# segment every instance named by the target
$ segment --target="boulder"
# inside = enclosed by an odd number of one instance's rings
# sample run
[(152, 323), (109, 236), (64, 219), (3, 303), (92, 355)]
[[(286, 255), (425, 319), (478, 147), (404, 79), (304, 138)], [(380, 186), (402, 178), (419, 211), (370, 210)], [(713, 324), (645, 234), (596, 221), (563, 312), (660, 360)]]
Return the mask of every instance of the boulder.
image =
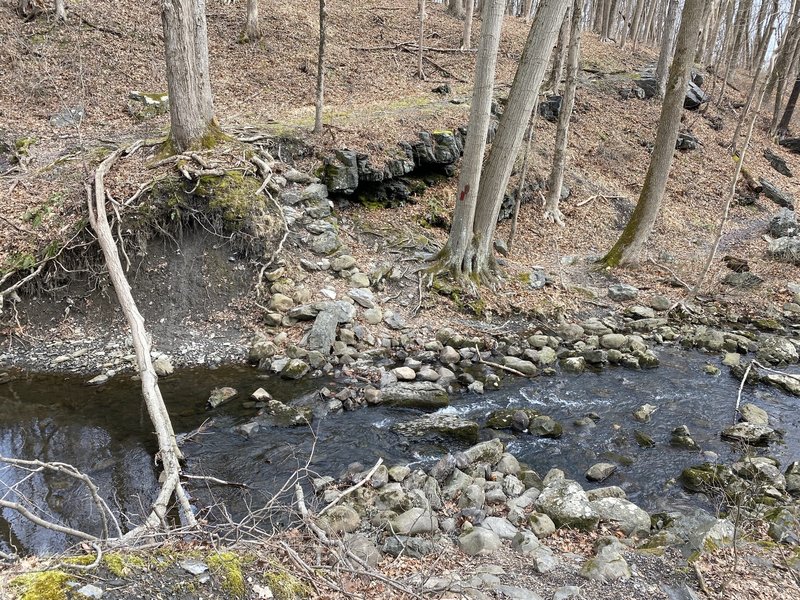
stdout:
[(479, 443), (469, 448), (461, 453), (466, 463), (470, 464), (478, 462), (485, 462), (494, 465), (501, 459), (504, 451), (503, 443), (497, 439), (494, 439)]
[(512, 541), (512, 548), (526, 557), (526, 563), (531, 564), (537, 573), (542, 574), (553, 570), (558, 566), (558, 562), (551, 549), (541, 543), (537, 537), (531, 532), (524, 531), (516, 534)]
[(551, 417), (544, 415), (540, 415), (530, 420), (528, 427), (529, 433), (540, 437), (551, 438), (559, 438), (563, 433), (563, 429), (562, 425)]
[(295, 380), (300, 379), (310, 371), (310, 366), (304, 361), (302, 359), (294, 358), (289, 361), (281, 371), (280, 376), (284, 379)]
[(387, 538), (382, 548), (382, 552), (391, 556), (405, 556), (411, 558), (423, 558), (435, 551), (436, 547), (433, 541), (423, 538), (395, 535)]
[(601, 521), (615, 525), (628, 537), (649, 535), (651, 520), (648, 513), (628, 500), (619, 498), (609, 497), (591, 501), (591, 506), (598, 515)]
[(599, 581), (605, 583), (618, 580), (625, 581), (631, 578), (631, 571), (621, 552), (625, 548), (615, 539), (607, 542), (604, 538), (597, 544), (600, 546), (595, 556), (585, 562), (579, 573), (583, 577), (587, 579)]
[(490, 530), (478, 527), (470, 532), (459, 537), (458, 542), (459, 548), (466, 554), (470, 556), (482, 556), (489, 555), (499, 549), (502, 543), (500, 538), (497, 534)]
[(355, 152), (347, 149), (336, 150), (333, 157), (328, 157), (324, 160), (320, 178), (330, 192), (351, 193), (359, 186), (357, 156)]
[(704, 103), (708, 102), (710, 98), (695, 82), (689, 80), (686, 95), (684, 101), (684, 108), (691, 110), (696, 110)]
[(216, 388), (212, 390), (208, 399), (208, 404), (209, 408), (214, 409), (235, 397), (238, 393), (236, 389), (227, 386), (225, 387)]
[(774, 439), (776, 435), (773, 429), (768, 426), (745, 422), (741, 422), (723, 430), (721, 434), (722, 439), (753, 445), (765, 445)]
[(786, 162), (782, 157), (774, 153), (768, 148), (766, 148), (763, 153), (764, 157), (777, 172), (787, 177), (794, 177)]
[(398, 423), (393, 426), (393, 430), (408, 437), (420, 438), (432, 434), (460, 440), (470, 443), (477, 443), (479, 428), (477, 423), (462, 418), (455, 415), (443, 414), (431, 414), (409, 421)]
[(632, 300), (637, 296), (639, 291), (636, 287), (626, 284), (614, 284), (609, 287), (608, 292), (608, 296), (613, 300), (620, 302)]
[(693, 150), (697, 149), (700, 144), (700, 142), (697, 137), (687, 132), (680, 132), (676, 140), (675, 148), (678, 150), (682, 150), (686, 151)]
[(771, 219), (768, 230), (769, 235), (775, 238), (790, 237), (796, 236), (798, 228), (797, 224), (796, 215), (794, 211), (787, 208), (783, 208)]
[(538, 370), (532, 362), (511, 356), (505, 356), (503, 359), (503, 365), (513, 369), (522, 373), (526, 376), (531, 377), (537, 375)]
[(495, 533), (502, 539), (512, 540), (517, 534), (519, 530), (506, 519), (501, 517), (490, 516), (485, 518), (481, 525), (481, 527), (491, 530)]
[(764, 336), (759, 341), (759, 346), (755, 357), (758, 361), (775, 365), (784, 364), (793, 364), (798, 362), (798, 353), (797, 348), (789, 339), (779, 336)]
[(335, 534), (350, 533), (356, 531), (359, 527), (361, 523), (361, 519), (357, 512), (351, 507), (346, 505), (337, 505), (332, 508), (322, 517), (318, 521), (320, 528), (329, 534)]
[(617, 465), (610, 463), (597, 463), (588, 469), (585, 475), (589, 481), (598, 482), (605, 480), (616, 471)]
[(546, 100), (539, 103), (539, 114), (546, 120), (552, 122), (556, 122), (560, 112), (563, 98), (559, 95), (549, 95)]
[(740, 407), (739, 412), (742, 420), (753, 424), (766, 426), (769, 425), (769, 417), (766, 411), (751, 403), (746, 403)]
[(434, 532), (438, 530), (438, 519), (430, 510), (425, 508), (415, 507), (393, 518), (390, 522), (390, 527), (392, 532), (399, 535), (414, 535)]
[(592, 507), (587, 495), (578, 483), (565, 479), (560, 479), (550, 483), (542, 492), (537, 499), (534, 505), (537, 511), (544, 513), (549, 516), (557, 527), (570, 527), (582, 530), (593, 530), (597, 525), (599, 517)]
[(418, 382), (399, 382), (388, 386), (382, 390), (382, 402), (392, 405), (411, 408), (434, 409), (446, 407), (449, 403), (449, 397), (446, 390), (442, 386), (432, 382), (422, 381)]
[(792, 210), (794, 210), (794, 200), (792, 195), (784, 192), (778, 188), (768, 180), (761, 178), (759, 181), (762, 193), (769, 199), (773, 201), (778, 206)]

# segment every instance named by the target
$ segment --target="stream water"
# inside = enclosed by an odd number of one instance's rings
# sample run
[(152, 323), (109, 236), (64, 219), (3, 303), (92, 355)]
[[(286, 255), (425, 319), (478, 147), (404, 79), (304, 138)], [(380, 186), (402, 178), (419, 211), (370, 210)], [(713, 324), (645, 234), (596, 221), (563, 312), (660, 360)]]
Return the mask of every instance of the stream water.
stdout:
[[(619, 463), (619, 469), (601, 485), (623, 486), (631, 500), (651, 511), (708, 503), (704, 496), (687, 494), (673, 481), (684, 467), (704, 461), (699, 452), (669, 447), (670, 431), (685, 424), (703, 450), (717, 453), (721, 462), (733, 460), (739, 450), (719, 437), (720, 430), (732, 421), (739, 383), (724, 371), (717, 378), (702, 372), (706, 362), (718, 362), (718, 357), (673, 349), (661, 349), (661, 368), (643, 372), (611, 367), (600, 372), (527, 380), (507, 379), (502, 389), (482, 395), (456, 394), (446, 411), (482, 422), (493, 409), (512, 407), (533, 407), (564, 423), (564, 435), (556, 441), (523, 435), (506, 440), (512, 453), (542, 474), (554, 466), (591, 488), (582, 475), (589, 466), (601, 460)], [(176, 432), (189, 432), (211, 418), (208, 429), (184, 444), (188, 473), (209, 475), (250, 485), (245, 497), (233, 488), (210, 488), (215, 500), (224, 500), (235, 514), (246, 506), (258, 507), (311, 455), (310, 468), (320, 474), (338, 476), (354, 460), (369, 468), (381, 456), (387, 464), (415, 462), (430, 463), (448, 450), (462, 449), (460, 443), (445, 439), (411, 440), (393, 432), (393, 424), (418, 417), (421, 412), (379, 406), (343, 413), (322, 415), (317, 393), (323, 386), (336, 387), (332, 381), (310, 380), (289, 383), (247, 367), (234, 366), (211, 370), (185, 370), (161, 381), (162, 392), (172, 414)], [(137, 382), (120, 377), (101, 387), (86, 387), (83, 378), (55, 375), (14, 373), (11, 381), (0, 386), (0, 455), (70, 463), (90, 474), (111, 505), (136, 521), (145, 516), (157, 485), (152, 456), (156, 448)], [(30, 473), (0, 465), (0, 498), (15, 500), (22, 494), (52, 520), (96, 532), (99, 520), (84, 488), (60, 473)], [(772, 426), (785, 432), (783, 441), (756, 451), (776, 457), (784, 464), (800, 457), (800, 400), (770, 387), (745, 388), (741, 402), (753, 402), (769, 412)], [(262, 386), (280, 400), (313, 402), (320, 410), (311, 430), (307, 427), (266, 427), (248, 438), (231, 430), (255, 416), (255, 409), (242, 407), (243, 399)], [(63, 549), (69, 541), (62, 535), (40, 528), (8, 509), (0, 511), (0, 550), (51, 552)], [(210, 388), (224, 385), (237, 388), (241, 396), (214, 411), (204, 409)], [(631, 416), (633, 410), (646, 402), (659, 407), (649, 424), (636, 423)], [(633, 436), (636, 428), (650, 435), (658, 445), (649, 449), (639, 448)], [(578, 427), (572, 422), (590, 411), (601, 416), (595, 427)], [(197, 481), (193, 491), (199, 507), (209, 500), (209, 487)]]

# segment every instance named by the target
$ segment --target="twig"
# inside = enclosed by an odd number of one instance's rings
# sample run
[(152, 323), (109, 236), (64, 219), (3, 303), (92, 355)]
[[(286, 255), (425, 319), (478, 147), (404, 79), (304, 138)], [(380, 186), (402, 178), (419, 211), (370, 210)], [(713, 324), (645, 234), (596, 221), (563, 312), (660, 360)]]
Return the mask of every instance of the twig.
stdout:
[(367, 474), (358, 482), (337, 495), (332, 501), (321, 510), (319, 512), (317, 516), (322, 516), (329, 510), (345, 497), (357, 489), (365, 485), (383, 462), (383, 458), (379, 458), (377, 462)]
[(774, 369), (769, 368), (762, 364), (757, 361), (753, 360), (752, 364), (765, 371), (784, 376), (800, 381), (800, 375), (796, 375), (791, 373), (784, 372)]
[(667, 267), (656, 262), (651, 257), (647, 260), (658, 268), (667, 271), (673, 277), (676, 282), (687, 289), (691, 289), (691, 287), (679, 277), (675, 273), (674, 271)]
[(463, 83), (467, 83), (466, 80), (455, 75), (447, 69), (442, 66), (425, 55), (422, 59), (433, 66), (447, 77), (451, 78), (459, 82)]
[(0, 499), (0, 507), (9, 509), (17, 512), (21, 515), (35, 524), (47, 529), (89, 541), (98, 541), (97, 537), (82, 531), (47, 521), (39, 517), (20, 504), (2, 499)]
[(515, 369), (496, 363), (488, 361), (483, 360), (480, 354), (480, 351), (477, 345), (475, 347), (479, 363), (508, 372), (521, 377), (529, 377), (522, 372)]
[(192, 475), (185, 473), (181, 473), (181, 477), (192, 480), (201, 480), (222, 485), (242, 488), (245, 489), (251, 489), (248, 485), (243, 483), (227, 481), (212, 476)]
[(743, 388), (753, 365), (753, 360), (747, 366), (739, 387), (738, 392), (734, 414), (733, 423), (736, 424), (739, 414), (739, 410)]
[(92, 570), (98, 567), (102, 559), (103, 555), (102, 547), (98, 544), (94, 542), (91, 542), (92, 547), (95, 549), (96, 557), (92, 563), (88, 565), (83, 565), (75, 563), (71, 563), (61, 562), (56, 565), (55, 569), (68, 568), (86, 571)]

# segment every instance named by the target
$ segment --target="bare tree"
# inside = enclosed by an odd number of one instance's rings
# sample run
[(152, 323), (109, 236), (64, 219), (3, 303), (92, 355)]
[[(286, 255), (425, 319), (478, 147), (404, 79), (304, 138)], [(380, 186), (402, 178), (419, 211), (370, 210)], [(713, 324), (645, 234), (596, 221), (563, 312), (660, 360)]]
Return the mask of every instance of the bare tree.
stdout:
[(422, 80), (426, 79), (425, 78), (423, 67), (424, 49), (424, 36), (426, 13), (426, 0), (419, 0), (418, 8), (419, 26), (418, 43), (419, 47), (418, 56), (418, 77)]
[(544, 215), (547, 220), (564, 227), (563, 215), (559, 209), (559, 201), (563, 182), (569, 127), (569, 121), (573, 110), (576, 92), (580, 52), (581, 30), (581, 24), (584, 5), (584, 0), (574, 0), (572, 9), (565, 90), (559, 114), (553, 160), (552, 166), (548, 182), (548, 191), (545, 202)]
[(447, 9), (447, 13), (452, 16), (460, 19), (465, 16), (465, 0), (448, 0)]
[(66, 14), (65, 4), (64, 0), (55, 0), (55, 15), (56, 21), (61, 23), (66, 22), (67, 15)]
[(550, 90), (554, 93), (557, 93), (561, 80), (569, 42), (570, 20), (566, 15), (560, 27), (557, 43), (552, 53), (552, 65), (547, 79), (543, 87), (544, 90)]
[(473, 232), (475, 245), (471, 252), (462, 257), (461, 263), (463, 271), (476, 278), (491, 282), (494, 278), (495, 262), (492, 253), (492, 244), (498, 216), (513, 168), (513, 161), (508, 157), (516, 157), (520, 151), (526, 126), (530, 119), (560, 24), (569, 4), (569, 0), (542, 0), (528, 36), (498, 129), (489, 157), (482, 173)]
[(610, 267), (635, 263), (650, 234), (659, 212), (674, 155), (676, 139), (680, 125), (681, 114), (692, 63), (697, 47), (697, 41), (705, 0), (686, 0), (677, 39), (676, 50), (670, 71), (651, 160), (637, 205), (625, 229), (616, 243), (600, 262)]
[(321, 133), (323, 124), (324, 88), (325, 53), (326, 41), (327, 11), (326, 0), (319, 0), (319, 39), (318, 54), (316, 96), (314, 133)]
[(505, 0), (486, 0), (477, 58), (475, 80), (469, 118), (469, 125), (459, 179), (457, 197), (449, 236), (446, 244), (439, 256), (448, 266), (461, 273), (461, 261), (472, 244), (472, 235), (477, 199), (490, 116), (498, 49), (505, 5)]
[(244, 31), (244, 38), (248, 41), (255, 41), (261, 37), (261, 32), (259, 24), (258, 5), (258, 0), (247, 0), (246, 15), (246, 19)]
[(666, 85), (669, 61), (672, 56), (673, 42), (673, 37), (678, 6), (678, 0), (669, 0), (668, 10), (665, 23), (662, 34), (661, 46), (656, 71), (656, 78), (658, 85), (658, 92), (660, 97), (663, 97)]
[(182, 152), (188, 149), (212, 146), (219, 136), (220, 131), (214, 116), (213, 102), (210, 82), (205, 7), (205, 0), (164, 0), (162, 4), (162, 18), (171, 124), (170, 139), (175, 151)]
[(637, 0), (633, 15), (633, 19), (631, 24), (630, 35), (632, 42), (634, 52), (636, 51), (636, 47), (638, 40), (638, 34), (640, 27), (645, 6), (645, 0)]
[(460, 49), (465, 50), (469, 50), (471, 47), (471, 42), (472, 24), (475, 0), (465, 0), (465, 7), (464, 24), (461, 44)]

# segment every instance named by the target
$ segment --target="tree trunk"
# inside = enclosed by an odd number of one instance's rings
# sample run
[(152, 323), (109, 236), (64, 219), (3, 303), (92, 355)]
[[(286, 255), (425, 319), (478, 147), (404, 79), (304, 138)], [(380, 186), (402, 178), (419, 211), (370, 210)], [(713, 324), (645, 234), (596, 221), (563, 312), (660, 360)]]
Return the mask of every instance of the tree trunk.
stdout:
[(610, 0), (605, 19), (603, 38), (610, 41), (613, 37), (614, 24), (616, 23), (616, 18), (618, 0)]
[(786, 137), (789, 133), (789, 127), (798, 98), (800, 95), (800, 77), (798, 77), (795, 82), (782, 117), (777, 129), (777, 135), (780, 137)]
[(552, 91), (553, 94), (557, 94), (563, 72), (566, 55), (566, 51), (569, 41), (569, 32), (570, 22), (569, 18), (565, 17), (561, 25), (559, 32), (558, 41), (552, 53), (552, 65), (546, 82), (542, 89)]
[(662, 33), (661, 45), (659, 57), (656, 70), (656, 77), (658, 84), (658, 88), (659, 96), (663, 98), (667, 80), (669, 60), (672, 56), (673, 40), (673, 33), (677, 16), (678, 0), (669, 0), (668, 9), (666, 19)]
[(261, 37), (261, 33), (259, 25), (258, 6), (258, 0), (247, 0), (246, 17), (246, 21), (244, 31), (244, 36), (247, 41), (255, 41)]
[(536, 6), (536, 0), (527, 0), (526, 17), (526, 22), (531, 22), (533, 18), (534, 14), (534, 10)]
[(706, 5), (702, 19), (702, 23), (700, 37), (697, 50), (694, 61), (700, 63), (705, 52), (705, 48), (711, 35), (711, 22), (713, 18), (715, 5), (716, 0), (709, 0)]
[(569, 126), (569, 121), (573, 110), (576, 92), (580, 52), (581, 24), (584, 0), (574, 0), (572, 8), (571, 24), (565, 89), (558, 120), (552, 168), (550, 174), (548, 182), (548, 191), (545, 202), (544, 215), (546, 219), (563, 227), (563, 215), (559, 209), (559, 203), (565, 166)]
[(319, 0), (319, 36), (317, 74), (314, 133), (321, 133), (323, 124), (324, 88), (325, 53), (326, 41), (327, 11), (326, 0)]
[(460, 48), (463, 50), (469, 50), (471, 47), (471, 38), (474, 4), (475, 4), (474, 0), (465, 0), (465, 9), (464, 24), (462, 38), (462, 42)]
[(729, 52), (727, 59), (725, 73), (723, 77), (722, 87), (717, 105), (721, 105), (725, 94), (727, 83), (733, 76), (747, 35), (747, 25), (749, 21), (753, 0), (741, 0), (737, 13), (734, 28), (734, 33), (733, 44)]
[(419, 22), (418, 45), (419, 45), (418, 60), (418, 77), (422, 80), (426, 80), (423, 68), (424, 44), (424, 33), (426, 14), (426, 0), (419, 0), (419, 13), (418, 11)]
[(705, 0), (686, 0), (682, 15), (675, 53), (670, 72), (651, 160), (638, 203), (626, 227), (618, 241), (601, 262), (610, 268), (636, 262), (657, 218), (674, 156), (676, 140), (693, 59), (696, 51), (698, 34)]
[(170, 139), (175, 151), (182, 152), (190, 149), (213, 146), (221, 133), (215, 121), (210, 81), (205, 10), (205, 0), (165, 0), (163, 4), (162, 17), (171, 124)]
[(55, 15), (56, 21), (61, 23), (66, 22), (66, 12), (64, 0), (55, 0)]
[(633, 47), (633, 52), (635, 52), (638, 40), (640, 26), (645, 5), (645, 0), (637, 0), (630, 29), (630, 35)]
[(529, 34), (519, 64), (488, 160), (482, 174), (476, 211), (474, 231), (477, 244), (477, 253), (467, 262), (469, 272), (474, 276), (491, 278), (494, 265), (492, 253), (492, 243), (499, 212), (512, 170), (514, 161), (508, 158), (518, 156), (526, 127), (529, 121), (557, 34), (559, 25), (563, 19), (570, 0), (542, 0)]
[[(731, 143), (733, 157), (738, 155), (738, 141), (741, 129), (749, 113), (758, 90), (757, 88), (767, 52), (774, 30), (774, 25), (777, 15), (777, 11), (772, 11), (769, 16), (758, 53), (757, 60), (757, 69), (753, 77), (745, 106), (738, 121)], [(767, 86), (770, 77), (769, 74), (758, 96), (758, 109), (759, 111), (763, 101), (763, 93)], [(774, 70), (770, 67), (770, 71)]]
[(464, 4), (465, 0), (448, 0), (447, 12), (448, 14), (459, 19), (465, 17), (465, 8)]
[(458, 191), (450, 232), (447, 242), (439, 256), (445, 267), (460, 276), (463, 272), (463, 258), (469, 251), (472, 241), (476, 205), (490, 117), (498, 50), (505, 6), (505, 0), (487, 0), (484, 10), (479, 46), (477, 56), (473, 95), (470, 107), (469, 124), (459, 178)]

